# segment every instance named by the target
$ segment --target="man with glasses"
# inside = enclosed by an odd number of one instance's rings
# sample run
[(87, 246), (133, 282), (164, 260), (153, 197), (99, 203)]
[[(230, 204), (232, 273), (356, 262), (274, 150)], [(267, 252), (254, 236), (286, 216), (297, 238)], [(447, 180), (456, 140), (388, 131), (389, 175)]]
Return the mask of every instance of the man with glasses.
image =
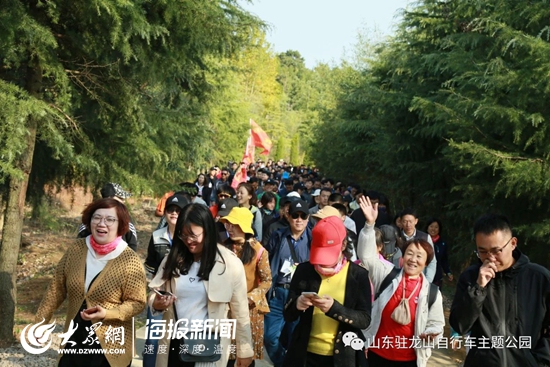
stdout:
[(230, 174), (229, 168), (223, 168), (221, 171), (221, 175), (220, 179), (216, 182), (216, 189), (219, 193), (218, 188), (225, 184), (231, 185)]
[[(401, 236), (404, 241), (408, 241), (412, 239), (422, 239), (426, 241), (433, 247), (435, 247), (431, 238), (427, 233), (420, 231), (415, 228), (418, 223), (418, 217), (415, 210), (411, 208), (405, 208), (401, 213), (401, 217), (402, 231)], [(432, 282), (435, 276), (437, 269), (437, 261), (435, 257), (424, 270), (424, 274), (429, 281)]]
[(268, 292), (270, 312), (265, 315), (264, 322), (264, 345), (269, 356), (275, 367), (282, 366), (286, 349), (279, 341), (280, 335), (285, 340), (290, 340), (290, 336), (296, 323), (285, 325), (283, 310), (288, 298), (291, 279), (295, 269), (298, 264), (309, 260), (311, 240), (311, 230), (308, 226), (309, 219), (308, 204), (304, 200), (298, 199), (291, 202), (288, 216), (289, 226), (278, 230), (272, 234), (269, 241), (265, 247), (268, 252), (272, 276), (272, 289)]
[(461, 335), (471, 332), (469, 345), (470, 349), (463, 366), (550, 366), (550, 272), (541, 266), (530, 262), (529, 258), (519, 251), (517, 238), (513, 236), (509, 220), (503, 215), (488, 214), (478, 219), (474, 226), (474, 234), (479, 262), (465, 270), (460, 276), (450, 314), (450, 325)]

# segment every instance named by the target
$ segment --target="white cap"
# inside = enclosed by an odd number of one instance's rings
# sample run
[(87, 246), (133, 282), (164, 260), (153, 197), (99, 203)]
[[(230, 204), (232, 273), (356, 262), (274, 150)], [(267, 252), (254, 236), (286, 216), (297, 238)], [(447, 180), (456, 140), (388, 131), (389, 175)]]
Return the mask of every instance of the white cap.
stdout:
[(313, 193), (312, 196), (319, 196), (321, 191), (320, 189), (316, 189)]

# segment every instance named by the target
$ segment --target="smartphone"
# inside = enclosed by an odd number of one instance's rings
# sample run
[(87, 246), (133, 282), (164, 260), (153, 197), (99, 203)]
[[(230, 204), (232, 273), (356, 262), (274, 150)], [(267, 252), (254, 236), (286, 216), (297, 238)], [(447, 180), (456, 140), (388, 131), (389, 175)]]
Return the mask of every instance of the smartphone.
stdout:
[(322, 298), (315, 292), (302, 292), (301, 294), (307, 297), (318, 298)]
[(161, 296), (174, 296), (171, 292), (155, 289), (153, 289), (154, 292)]
[(97, 306), (87, 309), (86, 309), (82, 311), (86, 314), (92, 314), (98, 311), (98, 307)]

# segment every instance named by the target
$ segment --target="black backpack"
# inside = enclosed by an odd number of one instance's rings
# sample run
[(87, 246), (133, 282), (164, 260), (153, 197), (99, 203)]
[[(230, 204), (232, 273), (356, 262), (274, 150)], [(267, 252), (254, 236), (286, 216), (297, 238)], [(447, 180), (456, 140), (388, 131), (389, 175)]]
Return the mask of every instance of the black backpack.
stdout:
[[(400, 273), (401, 269), (396, 267), (395, 266), (392, 270), (383, 280), (378, 291), (375, 296), (375, 301), (382, 293), (392, 282), (395, 277)], [(437, 298), (438, 286), (430, 282), (430, 286), (428, 296), (428, 304), (429, 310)]]

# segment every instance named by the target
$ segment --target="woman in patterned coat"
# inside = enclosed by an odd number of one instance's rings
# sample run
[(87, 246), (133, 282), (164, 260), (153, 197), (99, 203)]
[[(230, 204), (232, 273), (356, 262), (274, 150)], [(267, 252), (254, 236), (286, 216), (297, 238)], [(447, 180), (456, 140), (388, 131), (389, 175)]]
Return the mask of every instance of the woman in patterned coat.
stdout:
[[(67, 251), (57, 266), (52, 280), (37, 311), (37, 321), (49, 322), (55, 312), (67, 298), (68, 302), (64, 331), (69, 338), (67, 343), (63, 346), (65, 350), (59, 362), (60, 367), (78, 366), (83, 367), (125, 367), (132, 364), (133, 336), (132, 318), (140, 313), (146, 306), (146, 280), (142, 261), (121, 237), (128, 232), (130, 217), (125, 205), (112, 198), (104, 198), (91, 203), (83, 212), (82, 221), (92, 234), (77, 240), (76, 244), (69, 246)], [(98, 353), (97, 349), (103, 349), (104, 353)], [(69, 353), (71, 348), (75, 353)]]

